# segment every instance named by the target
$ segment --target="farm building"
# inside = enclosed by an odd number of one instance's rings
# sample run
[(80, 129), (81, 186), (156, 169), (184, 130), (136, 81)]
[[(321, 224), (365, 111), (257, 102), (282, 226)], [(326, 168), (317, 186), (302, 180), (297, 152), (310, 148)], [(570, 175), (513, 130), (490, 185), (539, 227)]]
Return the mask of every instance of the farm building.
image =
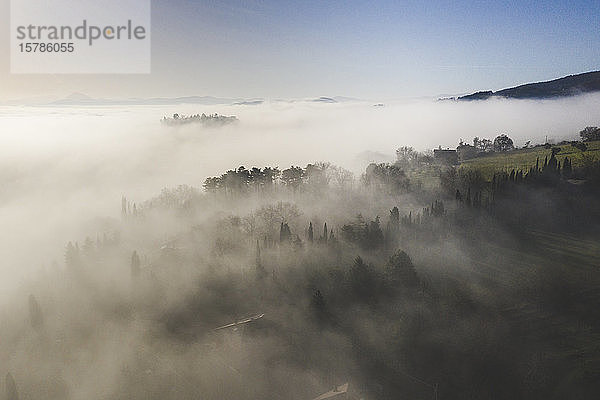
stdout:
[(440, 149), (434, 149), (434, 160), (439, 163), (450, 165), (454, 165), (458, 164), (458, 155), (456, 150), (446, 149)]

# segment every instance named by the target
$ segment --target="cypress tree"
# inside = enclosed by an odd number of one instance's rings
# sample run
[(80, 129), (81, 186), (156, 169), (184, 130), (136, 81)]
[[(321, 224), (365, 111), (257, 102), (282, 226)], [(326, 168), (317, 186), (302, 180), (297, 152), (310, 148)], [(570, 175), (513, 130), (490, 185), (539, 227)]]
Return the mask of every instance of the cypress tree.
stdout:
[(392, 210), (390, 210), (390, 216), (389, 223), (390, 229), (392, 232), (396, 232), (399, 230), (400, 220), (399, 211), (398, 207), (394, 206)]
[(291, 231), (288, 224), (283, 222), (281, 223), (280, 232), (280, 243), (286, 242), (290, 242), (291, 240)]

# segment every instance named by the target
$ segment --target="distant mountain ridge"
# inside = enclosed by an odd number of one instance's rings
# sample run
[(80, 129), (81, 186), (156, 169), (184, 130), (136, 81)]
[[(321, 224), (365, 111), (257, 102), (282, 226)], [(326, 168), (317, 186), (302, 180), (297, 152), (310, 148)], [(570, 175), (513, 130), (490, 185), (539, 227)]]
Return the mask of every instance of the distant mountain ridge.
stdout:
[(150, 98), (146, 99), (142, 98), (120, 99), (102, 99), (92, 98), (86, 95), (79, 93), (75, 93), (63, 99), (57, 100), (47, 104), (53, 106), (69, 106), (92, 105), (165, 105), (188, 104), (197, 104), (208, 105), (227, 104), (245, 101), (244, 99), (236, 99), (220, 98), (209, 96), (193, 96), (170, 98)]
[[(81, 93), (74, 93), (64, 98), (48, 102), (40, 102), (35, 105), (48, 106), (103, 106), (126, 105), (171, 105), (188, 104), (211, 105), (223, 105), (254, 106), (264, 104), (267, 100), (259, 98), (248, 99), (240, 98), (222, 98), (210, 96), (198, 96), (176, 97), (172, 98), (166, 97), (142, 98), (117, 99), (99, 98), (94, 98)], [(288, 100), (276, 100), (288, 102), (303, 101), (325, 103), (353, 102), (361, 100), (355, 98), (339, 96), (329, 97), (322, 96), (316, 99)]]
[(467, 95), (458, 97), (454, 99), (467, 101), (474, 100), (485, 100), (493, 97), (519, 99), (548, 99), (572, 96), (593, 92), (600, 91), (600, 71), (594, 71), (580, 74), (572, 75), (557, 79), (548, 81), (526, 84), (493, 92), (494, 91), (482, 91)]

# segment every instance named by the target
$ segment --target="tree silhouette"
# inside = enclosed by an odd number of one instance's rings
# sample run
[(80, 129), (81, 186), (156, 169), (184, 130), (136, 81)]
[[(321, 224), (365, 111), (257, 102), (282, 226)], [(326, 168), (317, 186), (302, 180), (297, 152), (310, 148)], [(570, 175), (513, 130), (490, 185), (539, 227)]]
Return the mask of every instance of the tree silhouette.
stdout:
[(406, 252), (402, 250), (397, 250), (389, 259), (387, 266), (390, 280), (394, 286), (401, 285), (407, 287), (415, 287), (418, 283), (418, 278), (412, 261)]
[(285, 223), (281, 222), (280, 229), (280, 243), (291, 243), (292, 236), (291, 233), (290, 229), (287, 223)]
[(583, 142), (584, 141), (591, 141), (600, 140), (600, 128), (596, 127), (589, 126), (580, 131), (580, 136)]
[(287, 169), (282, 171), (281, 175), (281, 179), (285, 186), (289, 187), (295, 190), (302, 184), (304, 173), (304, 171), (301, 167), (292, 166)]
[(511, 139), (505, 134), (501, 134), (494, 139), (493, 146), (494, 151), (499, 152), (509, 151), (514, 149), (514, 145), (512, 139)]
[(388, 225), (388, 230), (391, 234), (395, 234), (399, 231), (400, 223), (400, 216), (398, 207), (394, 206), (390, 211), (390, 213)]

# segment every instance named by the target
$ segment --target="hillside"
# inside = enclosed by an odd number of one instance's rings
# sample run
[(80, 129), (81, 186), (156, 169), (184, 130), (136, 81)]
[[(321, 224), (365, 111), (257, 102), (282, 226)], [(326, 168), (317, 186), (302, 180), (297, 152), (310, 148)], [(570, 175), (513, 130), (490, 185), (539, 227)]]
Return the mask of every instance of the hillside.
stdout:
[[(503, 170), (508, 171), (513, 169), (518, 170), (526, 170), (535, 165), (538, 157), (543, 164), (544, 157), (550, 157), (552, 151), (542, 146), (532, 148), (515, 150), (508, 152), (498, 152), (467, 160), (461, 163), (461, 169), (476, 169), (482, 172), (486, 178), (491, 178), (495, 172)], [(569, 144), (555, 146), (561, 149), (556, 156), (558, 160), (562, 162), (566, 156), (572, 160), (574, 168), (581, 167), (588, 160), (596, 160), (600, 159), (600, 141), (593, 141), (591, 142), (586, 142), (587, 147), (587, 151), (582, 151)]]
[(571, 96), (593, 92), (600, 91), (600, 71), (594, 71), (581, 74), (573, 75), (553, 80), (542, 82), (526, 84), (493, 92), (494, 91), (482, 91), (456, 98), (459, 100), (484, 100), (494, 97), (520, 99), (547, 99)]

